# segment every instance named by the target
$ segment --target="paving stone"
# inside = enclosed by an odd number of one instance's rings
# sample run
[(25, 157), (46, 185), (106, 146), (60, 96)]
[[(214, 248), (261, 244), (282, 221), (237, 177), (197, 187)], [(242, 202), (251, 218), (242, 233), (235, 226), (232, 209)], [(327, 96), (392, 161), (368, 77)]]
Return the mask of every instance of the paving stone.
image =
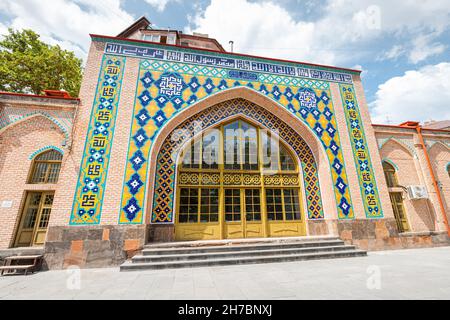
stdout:
[[(69, 290), (67, 286), (68, 277), (73, 274), (67, 270), (49, 271), (27, 276), (10, 276), (0, 277), (0, 299), (152, 299), (236, 299), (240, 300), (255, 299), (273, 300), (278, 299), (364, 299), (372, 300), (389, 299), (450, 299), (450, 247), (404, 250), (370, 253), (367, 257), (348, 259), (286, 262), (281, 263), (174, 269), (128, 272), (119, 272), (119, 268), (95, 269), (81, 269), (81, 290)], [(369, 289), (366, 282), (371, 275), (368, 268), (379, 267), (381, 289)]]

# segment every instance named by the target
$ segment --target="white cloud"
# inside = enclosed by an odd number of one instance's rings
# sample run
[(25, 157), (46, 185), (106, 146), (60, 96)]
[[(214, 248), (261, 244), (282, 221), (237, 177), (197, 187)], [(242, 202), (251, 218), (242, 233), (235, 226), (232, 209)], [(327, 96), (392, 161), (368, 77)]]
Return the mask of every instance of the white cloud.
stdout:
[(3, 35), (5, 35), (8, 31), (6, 26), (0, 22), (0, 41), (3, 37)]
[(122, 9), (120, 0), (98, 0), (94, 1), (84, 0), (53, 0), (49, 1), (35, 0), (3, 0), (3, 4), (0, 10), (12, 20), (11, 27), (15, 29), (30, 28), (40, 34), (43, 40), (52, 44), (59, 44), (62, 48), (74, 51), (79, 57), (86, 58), (88, 47), (90, 42), (89, 33), (96, 33), (114, 36), (133, 23), (134, 19), (129, 13)]
[(429, 65), (419, 69), (408, 71), (402, 76), (392, 78), (379, 86), (376, 95), (376, 100), (369, 106), (371, 107), (372, 119), (374, 123), (386, 123), (388, 118), (392, 124), (398, 124), (407, 120), (422, 121), (430, 120), (430, 115), (432, 115), (434, 120), (439, 120), (450, 119), (450, 109), (447, 104), (450, 99), (450, 62), (444, 62), (436, 65)]
[(281, 58), (294, 58), (307, 60), (315, 56), (315, 61), (334, 61), (334, 54), (325, 50), (316, 50), (314, 38), (315, 28), (314, 23), (295, 21), (287, 10), (275, 4), (268, 2), (255, 3), (244, 0), (232, 0), (226, 1), (212, 0), (210, 5), (200, 14), (191, 19), (193, 25), (185, 29), (187, 33), (197, 32), (206, 33), (217, 39), (227, 48), (230, 40), (234, 40), (234, 51), (250, 54), (263, 55)]
[(392, 48), (385, 52), (380, 56), (376, 59), (379, 61), (388, 60), (396, 60), (405, 53), (405, 50), (403, 46), (401, 45), (394, 45)]
[(428, 34), (421, 34), (416, 36), (410, 43), (403, 45), (395, 45), (389, 50), (383, 53), (377, 57), (377, 61), (392, 60), (396, 60), (400, 58), (405, 56), (411, 64), (416, 64), (425, 60), (430, 57), (441, 54), (446, 51), (447, 45), (437, 42), (433, 42), (436, 37), (437, 37), (435, 33), (430, 33)]
[(179, 2), (179, 0), (145, 0), (145, 2), (146, 2), (152, 6), (155, 7), (158, 12), (162, 12), (166, 9), (165, 8), (169, 2)]
[[(235, 51), (259, 55), (329, 64), (342, 64), (349, 65), (362, 55), (371, 56), (378, 54), (372, 49), (374, 41), (381, 40), (387, 35), (400, 39), (405, 42), (402, 46), (413, 46), (412, 40), (416, 34), (428, 35), (428, 43), (435, 43), (430, 53), (422, 54), (418, 52), (410, 58), (412, 62), (439, 52), (441, 44), (434, 40), (450, 27), (450, 7), (447, 1), (422, 1), (404, 0), (393, 5), (391, 0), (330, 0), (324, 3), (320, 9), (315, 12), (319, 16), (307, 20), (295, 19), (292, 13), (274, 1), (251, 2), (247, 0), (212, 0), (209, 5), (190, 19), (190, 24), (185, 31), (207, 33), (227, 47), (229, 40), (234, 40)], [(387, 55), (393, 57), (403, 52), (397, 47)]]
[(433, 33), (428, 35), (421, 35), (416, 38), (413, 42), (413, 48), (409, 54), (409, 59), (412, 63), (416, 64), (428, 58), (429, 57), (443, 53), (447, 47), (444, 45), (437, 42), (432, 43)]

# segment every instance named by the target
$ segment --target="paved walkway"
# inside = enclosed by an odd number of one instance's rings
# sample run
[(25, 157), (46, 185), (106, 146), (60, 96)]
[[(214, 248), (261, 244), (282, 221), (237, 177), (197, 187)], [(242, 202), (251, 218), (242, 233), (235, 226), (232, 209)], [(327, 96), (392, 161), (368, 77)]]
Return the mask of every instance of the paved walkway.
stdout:
[(119, 272), (117, 268), (50, 271), (27, 276), (10, 276), (0, 277), (0, 299), (450, 299), (450, 247), (391, 251), (369, 253), (368, 257), (250, 265), (133, 272)]

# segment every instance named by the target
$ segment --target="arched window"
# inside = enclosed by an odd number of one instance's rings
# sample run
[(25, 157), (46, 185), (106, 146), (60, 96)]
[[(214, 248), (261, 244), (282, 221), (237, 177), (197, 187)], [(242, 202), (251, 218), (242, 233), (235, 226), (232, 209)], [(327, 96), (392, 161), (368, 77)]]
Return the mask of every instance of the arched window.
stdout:
[(447, 171), (450, 178), (450, 164), (447, 165)]
[[(184, 151), (182, 155), (182, 169), (208, 169), (219, 170), (219, 163), (223, 165), (223, 170), (247, 170), (256, 171), (260, 170), (260, 163), (264, 168), (279, 171), (297, 171), (295, 162), (291, 154), (286, 147), (279, 143), (278, 139), (273, 134), (257, 128), (241, 120), (239, 120), (224, 125), (219, 128), (207, 131), (196, 137)], [(223, 133), (223, 144), (221, 147), (220, 134)]]
[(29, 183), (34, 184), (50, 184), (57, 183), (61, 167), (62, 159), (62, 154), (54, 149), (41, 153), (33, 159), (31, 174), (29, 179)]
[(399, 186), (396, 174), (396, 171), (393, 165), (386, 161), (383, 161), (383, 166), (384, 174), (386, 179), (387, 185), (390, 188), (397, 187)]

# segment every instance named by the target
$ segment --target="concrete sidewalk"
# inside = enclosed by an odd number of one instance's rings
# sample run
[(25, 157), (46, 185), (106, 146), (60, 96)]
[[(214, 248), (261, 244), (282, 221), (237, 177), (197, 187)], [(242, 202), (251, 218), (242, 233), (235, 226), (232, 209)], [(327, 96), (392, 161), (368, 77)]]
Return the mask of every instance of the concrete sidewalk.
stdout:
[(27, 276), (8, 276), (0, 277), (0, 299), (450, 299), (450, 247), (373, 252), (366, 257), (251, 265), (129, 272), (119, 272), (118, 268), (50, 271)]

